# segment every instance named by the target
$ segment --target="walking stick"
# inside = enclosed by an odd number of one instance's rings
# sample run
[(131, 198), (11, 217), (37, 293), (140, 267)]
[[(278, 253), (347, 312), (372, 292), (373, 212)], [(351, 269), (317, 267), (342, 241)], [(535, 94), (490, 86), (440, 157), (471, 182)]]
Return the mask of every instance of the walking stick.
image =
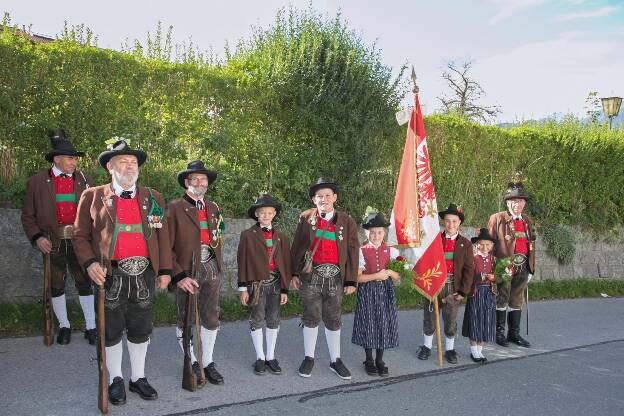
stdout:
[[(199, 386), (205, 385), (206, 381), (205, 375), (203, 369), (203, 348), (201, 338), (201, 324), (199, 312), (199, 297), (200, 293), (199, 288), (196, 294), (192, 297), (194, 298), (195, 316), (195, 335), (197, 348), (196, 349), (196, 355), (200, 369), (200, 379), (196, 381)], [(195, 253), (193, 253), (192, 266), (192, 276), (194, 277), (196, 272), (195, 267)]]
[[(98, 407), (102, 414), (108, 414), (108, 381), (106, 363), (105, 338), (105, 305), (105, 289), (104, 284), (98, 286), (97, 303), (97, 319), (96, 323), (97, 331), (97, 349), (98, 371)], [(103, 270), (106, 271), (103, 263), (103, 259), (100, 259), (100, 264)]]
[(527, 283), (526, 292), (526, 334), (528, 337), (529, 333), (529, 288)]
[(50, 280), (51, 264), (50, 253), (46, 253), (44, 256), (44, 268), (43, 273), (44, 277), (42, 298), (43, 310), (43, 329), (44, 335), (43, 337), (44, 345), (49, 346), (54, 343), (53, 334), (53, 329), (51, 305), (51, 284)]
[(442, 348), (440, 328), (439, 313), (438, 299), (436, 295), (434, 302), (434, 308), (435, 326), (436, 336), (437, 350), (438, 366), (442, 368)]
[(186, 302), (184, 323), (182, 340), (183, 344), (184, 357), (183, 364), (183, 371), (182, 388), (192, 392), (196, 390), (197, 386), (197, 382), (193, 372), (190, 351), (191, 322), (192, 306), (192, 294), (189, 292), (186, 293)]

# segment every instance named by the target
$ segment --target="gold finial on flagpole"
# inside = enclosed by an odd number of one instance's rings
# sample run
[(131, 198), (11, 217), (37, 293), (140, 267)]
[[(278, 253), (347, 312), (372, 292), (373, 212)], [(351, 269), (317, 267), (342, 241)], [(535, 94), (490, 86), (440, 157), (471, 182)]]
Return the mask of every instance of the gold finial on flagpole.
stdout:
[(416, 82), (417, 78), (414, 67), (412, 66), (411, 78), (414, 86), (413, 91), (414, 94), (418, 95), (419, 91), (419, 87), (418, 87)]

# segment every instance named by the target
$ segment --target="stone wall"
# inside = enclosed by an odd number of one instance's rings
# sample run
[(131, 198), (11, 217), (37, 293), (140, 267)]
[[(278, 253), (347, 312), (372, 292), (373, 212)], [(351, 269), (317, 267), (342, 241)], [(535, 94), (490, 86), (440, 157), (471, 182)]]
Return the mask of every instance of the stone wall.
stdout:
[[(41, 254), (30, 245), (23, 232), (20, 220), (20, 211), (15, 209), (0, 208), (0, 298), (0, 302), (28, 301), (40, 298), (42, 289), (42, 265)], [(576, 256), (573, 264), (565, 266), (559, 265), (557, 261), (548, 254), (541, 240), (537, 240), (537, 270), (535, 276), (535, 280), (558, 279), (567, 279), (583, 277), (590, 278), (624, 278), (624, 238), (620, 238), (617, 243), (609, 243), (585, 236), (578, 239)], [(254, 221), (247, 219), (226, 219), (226, 230), (223, 236), (223, 251), (224, 269), (222, 289), (222, 296), (233, 296), (236, 292), (236, 253), (240, 232), (252, 225)], [(469, 237), (474, 236), (475, 228), (465, 226), (462, 233)], [(72, 282), (68, 282), (68, 295), (76, 295)]]

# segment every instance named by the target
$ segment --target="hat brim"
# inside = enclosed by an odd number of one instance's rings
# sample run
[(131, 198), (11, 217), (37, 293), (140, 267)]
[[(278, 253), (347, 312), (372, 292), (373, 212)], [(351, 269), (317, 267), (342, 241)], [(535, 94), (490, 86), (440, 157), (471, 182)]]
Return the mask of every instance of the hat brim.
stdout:
[(217, 179), (217, 174), (216, 172), (204, 169), (185, 169), (187, 170), (180, 171), (177, 175), (177, 181), (183, 188), (188, 189), (185, 183), (185, 179), (191, 174), (195, 173), (200, 174), (205, 174), (208, 179), (209, 185), (213, 183)]
[(249, 218), (256, 220), (257, 220), (257, 216), (255, 215), (255, 211), (260, 208), (267, 207), (273, 207), (276, 211), (276, 217), (280, 215), (281, 209), (282, 209), (281, 204), (277, 203), (273, 204), (266, 203), (264, 204), (255, 204), (251, 206), (248, 210), (248, 214)]
[(489, 236), (484, 237), (476, 236), (471, 238), (471, 243), (474, 244), (479, 241), (483, 240), (488, 241), (490, 241), (495, 244), (497, 243), (497, 240)]
[(510, 199), (522, 199), (526, 201), (529, 199), (528, 196), (524, 195), (508, 195), (510, 196), (505, 196), (504, 199), (505, 202)]
[(443, 220), (445, 215), (457, 215), (462, 223), (464, 222), (464, 214), (462, 213), (445, 210), (446, 211), (440, 211), (439, 214), (440, 219), (442, 219)]
[(322, 184), (317, 184), (310, 186), (308, 193), (311, 200), (319, 189), (332, 189), (332, 190), (335, 194), (339, 194), (339, 189), (337, 185), (333, 183), (326, 183)]
[(382, 223), (367, 223), (362, 225), (362, 228), (367, 229), (379, 227), (384, 228), (386, 228), (390, 226), (390, 223), (380, 222)]
[(45, 156), (45, 159), (49, 162), (53, 163), (54, 160), (53, 160), (55, 156), (67, 156), (82, 157), (86, 154), (85, 153), (81, 151), (71, 151), (56, 150), (48, 152)]
[(101, 153), (98, 157), (98, 161), (105, 170), (107, 164), (113, 157), (123, 155), (129, 155), (137, 157), (138, 166), (141, 166), (145, 162), (147, 158), (147, 154), (145, 152), (138, 150), (108, 150)]

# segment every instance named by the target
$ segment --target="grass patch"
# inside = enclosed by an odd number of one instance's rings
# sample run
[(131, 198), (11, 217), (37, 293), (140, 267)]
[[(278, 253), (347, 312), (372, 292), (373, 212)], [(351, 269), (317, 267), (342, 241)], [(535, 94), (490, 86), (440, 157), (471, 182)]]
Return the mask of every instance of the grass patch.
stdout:
[[(530, 283), (529, 295), (531, 301), (540, 300), (585, 298), (598, 297), (603, 293), (613, 297), (624, 296), (624, 279), (575, 279), (571, 280), (553, 280)], [(0, 337), (31, 335), (41, 334), (42, 324), (42, 311), (40, 302), (28, 303), (0, 303)], [(155, 325), (169, 325), (176, 323), (176, 309), (174, 301), (175, 297), (171, 294), (157, 294), (155, 301), (153, 311)], [(249, 310), (241, 306), (237, 298), (222, 298), (220, 302), (220, 317), (222, 321), (248, 320)], [(396, 293), (398, 308), (404, 310), (419, 309), (424, 298), (412, 288), (406, 285), (397, 286)], [(281, 317), (301, 316), (303, 310), (297, 292), (292, 292), (289, 296), (289, 302), (281, 310)], [(84, 321), (80, 307), (77, 301), (69, 300), (68, 305), (68, 315), (73, 328), (84, 328)], [(347, 313), (354, 311), (356, 303), (356, 295), (343, 297), (343, 311)]]

